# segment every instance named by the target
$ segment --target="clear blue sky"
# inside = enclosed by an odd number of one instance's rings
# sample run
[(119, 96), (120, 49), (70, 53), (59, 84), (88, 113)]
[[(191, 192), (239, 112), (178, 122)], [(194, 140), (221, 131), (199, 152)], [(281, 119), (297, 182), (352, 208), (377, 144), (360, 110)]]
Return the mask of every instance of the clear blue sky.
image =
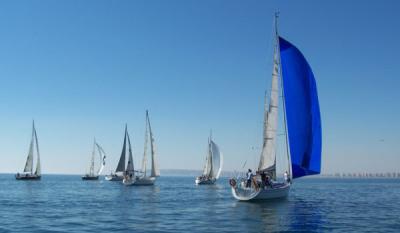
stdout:
[(399, 171), (400, 105), (400, 67), (398, 55), (400, 51), (400, 1), (254, 1), (222, 0), (194, 1), (190, 0), (172, 1), (70, 1), (0, 1), (0, 172), (17, 172), (23, 169), (29, 144), (32, 118), (36, 121), (42, 158), (43, 173), (83, 173), (87, 167), (94, 135), (108, 154), (106, 172), (115, 169), (122, 145), (124, 124), (127, 123), (133, 142), (136, 164), (143, 151), (145, 109), (149, 109), (157, 145), (161, 169), (172, 168), (201, 169), (204, 161), (209, 130), (213, 129), (214, 138), (225, 154), (225, 170), (239, 169), (246, 159), (258, 160), (259, 152), (251, 150), (252, 146), (260, 147), (262, 138), (263, 102), (264, 91), (270, 86), (272, 46), (272, 21), (274, 11), (280, 10), (280, 34), (293, 43), (303, 52), (311, 65), (317, 80), (323, 127), (323, 172), (373, 171)]

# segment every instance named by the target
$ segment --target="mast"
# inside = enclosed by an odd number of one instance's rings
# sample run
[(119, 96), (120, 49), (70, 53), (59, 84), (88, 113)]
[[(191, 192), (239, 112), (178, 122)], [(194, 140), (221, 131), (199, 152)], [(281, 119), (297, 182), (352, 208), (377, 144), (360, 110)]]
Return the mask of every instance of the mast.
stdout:
[[(281, 91), (283, 107), (284, 122), (285, 140), (286, 150), (288, 165), (288, 170), (290, 181), (292, 180), (292, 173), (291, 158), (289, 148), (288, 140), (287, 123), (286, 110), (285, 99), (283, 81), (283, 77), (282, 72), (280, 73), (281, 77), (280, 83), (281, 87)], [(279, 62), (279, 66), (280, 70), (281, 72), (282, 71), (281, 62), (280, 51), (279, 37), (278, 30), (278, 24), (279, 12), (275, 12), (275, 33), (277, 48), (276, 47)]]

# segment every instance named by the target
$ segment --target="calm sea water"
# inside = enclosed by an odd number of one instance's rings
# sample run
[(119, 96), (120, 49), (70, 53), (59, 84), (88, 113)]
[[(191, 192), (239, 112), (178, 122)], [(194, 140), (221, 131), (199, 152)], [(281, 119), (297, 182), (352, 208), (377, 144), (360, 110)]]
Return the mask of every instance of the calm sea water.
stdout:
[(0, 232), (286, 232), (296, 231), (313, 232), (400, 232), (400, 179), (324, 179), (320, 178), (296, 180), (288, 198), (284, 200), (262, 203), (237, 202), (231, 195), (227, 179), (221, 179), (215, 186), (195, 186), (193, 177), (160, 177), (155, 187), (126, 187), (117, 182), (97, 181), (82, 181), (79, 176), (44, 175), (41, 181), (16, 181), (12, 175), (0, 175)]

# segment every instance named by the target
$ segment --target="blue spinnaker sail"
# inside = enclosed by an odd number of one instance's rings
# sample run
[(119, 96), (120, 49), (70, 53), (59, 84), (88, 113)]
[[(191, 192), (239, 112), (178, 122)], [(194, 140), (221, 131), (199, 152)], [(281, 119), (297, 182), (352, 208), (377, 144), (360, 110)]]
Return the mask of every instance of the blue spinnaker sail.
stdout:
[(319, 174), (321, 166), (321, 150), (322, 146), (321, 139), (321, 124), (319, 104), (316, 83), (312, 70), (301, 52), (293, 45), (279, 36), (280, 55), (281, 61), (283, 85), (287, 123), (287, 126), (293, 178), (296, 178), (308, 175)]

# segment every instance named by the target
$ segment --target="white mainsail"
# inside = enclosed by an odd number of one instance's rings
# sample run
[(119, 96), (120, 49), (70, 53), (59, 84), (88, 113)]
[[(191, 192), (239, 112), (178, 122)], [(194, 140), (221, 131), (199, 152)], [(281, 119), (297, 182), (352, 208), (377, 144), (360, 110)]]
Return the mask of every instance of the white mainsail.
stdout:
[(206, 161), (203, 171), (203, 176), (208, 176), (209, 172), (209, 161), (208, 163), (209, 158), (209, 154), (207, 154)]
[(146, 112), (145, 133), (144, 150), (142, 163), (142, 167), (141, 171), (145, 174), (143, 175), (146, 176), (147, 168), (147, 153), (149, 140), (150, 138), (150, 143), (151, 163), (151, 177), (156, 177), (160, 176), (160, 171), (159, 171), (155, 153), (155, 145), (153, 135), (151, 128), (148, 112), (147, 110)]
[(148, 128), (147, 117), (146, 115), (145, 129), (145, 133), (144, 150), (142, 164), (142, 171), (144, 175), (145, 176), (146, 176), (146, 172), (147, 158), (147, 152), (148, 136), (149, 138), (148, 133)]
[(273, 176), (275, 176), (276, 168), (276, 140), (278, 121), (278, 109), (279, 91), (278, 87), (279, 81), (279, 65), (278, 61), (277, 48), (275, 48), (274, 53), (274, 62), (272, 75), (271, 92), (270, 100), (268, 110), (266, 108), (266, 104), (265, 102), (264, 117), (264, 123), (263, 146), (258, 169), (260, 171), (266, 171), (272, 173)]
[(35, 131), (34, 122), (32, 128), (32, 133), (30, 145), (28, 154), (24, 170), (24, 172), (27, 172), (32, 173), (33, 167), (33, 162), (34, 144), (34, 135)]
[(207, 153), (205, 166), (203, 171), (203, 175), (207, 177), (210, 177), (210, 175), (212, 168), (212, 155), (210, 143), (210, 139), (208, 145), (208, 149)]
[(37, 157), (37, 162), (35, 174), (38, 176), (41, 176), (41, 167), (40, 158), (39, 147), (37, 135), (35, 127), (33, 125), (34, 130), (35, 140), (36, 147)]
[(24, 172), (31, 173), (29, 174), (33, 174), (34, 153), (35, 148), (33, 147), (36, 147), (37, 161), (36, 169), (35, 171), (35, 175), (41, 176), (41, 171), (40, 156), (38, 142), (35, 126), (34, 122), (33, 121), (32, 128), (32, 133), (30, 145), (28, 154), (26, 162), (24, 169)]
[(202, 175), (208, 177), (212, 179), (218, 179), (220, 175), (222, 169), (222, 165), (223, 161), (222, 154), (217, 144), (212, 140), (210, 135), (208, 146), (208, 152), (206, 157), (206, 161)]
[(156, 158), (155, 139), (154, 141), (153, 133), (151, 127), (150, 121), (148, 113), (148, 111), (146, 111), (146, 116), (149, 129), (150, 143), (151, 154), (152, 160), (151, 177), (156, 177), (160, 176), (160, 172)]

